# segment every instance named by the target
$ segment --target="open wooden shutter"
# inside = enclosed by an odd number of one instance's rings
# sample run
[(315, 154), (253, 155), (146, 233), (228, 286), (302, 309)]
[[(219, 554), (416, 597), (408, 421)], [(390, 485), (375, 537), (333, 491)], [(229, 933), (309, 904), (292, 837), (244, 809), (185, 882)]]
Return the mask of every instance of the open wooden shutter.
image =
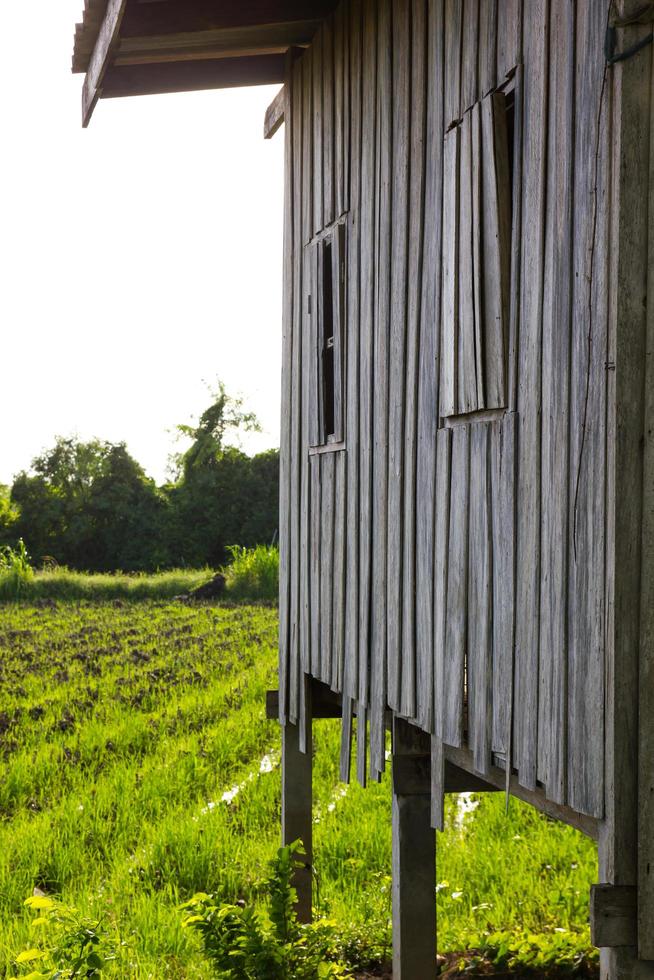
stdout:
[(464, 415), (483, 410), (504, 408), (506, 403), (506, 339), (508, 332), (511, 227), (511, 197), (509, 151), (506, 117), (506, 96), (496, 91), (467, 111), (460, 123), (446, 134), (444, 147), (442, 352), (440, 413), (442, 417)]

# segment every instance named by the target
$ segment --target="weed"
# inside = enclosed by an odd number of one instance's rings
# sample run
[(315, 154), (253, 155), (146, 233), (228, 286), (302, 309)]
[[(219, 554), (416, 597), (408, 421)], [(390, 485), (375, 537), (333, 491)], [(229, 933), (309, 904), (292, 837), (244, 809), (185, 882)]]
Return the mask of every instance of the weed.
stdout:
[(232, 598), (252, 601), (263, 600), (276, 600), (278, 593), (279, 571), (279, 552), (277, 547), (260, 545), (251, 549), (233, 546), (228, 549), (232, 558), (231, 562), (223, 569), (228, 593)]

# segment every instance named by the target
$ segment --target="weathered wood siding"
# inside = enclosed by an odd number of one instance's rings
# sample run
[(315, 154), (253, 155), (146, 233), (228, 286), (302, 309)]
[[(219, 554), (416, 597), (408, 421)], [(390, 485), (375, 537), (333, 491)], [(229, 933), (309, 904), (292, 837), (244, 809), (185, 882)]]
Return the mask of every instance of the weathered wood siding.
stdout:
[[(525, 789), (543, 786), (551, 800), (598, 819), (604, 812), (604, 732), (606, 597), (608, 295), (611, 99), (601, 99), (606, 3), (559, 0), (345, 0), (290, 70), (286, 119), (287, 163), (283, 445), (282, 450), (281, 712), (294, 721), (301, 717), (303, 673), (309, 673), (345, 695), (347, 742), (355, 709), (362, 733), (370, 723), (370, 769), (373, 777), (385, 768), (385, 707), (415, 722), (441, 744), (470, 747), (478, 772), (509, 762)], [(444, 332), (443, 323), (482, 323), (460, 249), (449, 256), (454, 231), (475, 235), (475, 214), (487, 189), (474, 167), (470, 215), (452, 192), (457, 140), (475, 161), (491, 110), (480, 101), (510, 78), (514, 101), (511, 220), (506, 288), (498, 286), (494, 300), (504, 319), (504, 353), (484, 402), (480, 386), (461, 374), (472, 408), (491, 407), (492, 411), (444, 418), (446, 362), (475, 364), (475, 355), (451, 349), (452, 337), (479, 346), (480, 335)], [(346, 225), (343, 300), (343, 441), (315, 449), (314, 343), (319, 296), (311, 254), (316, 241), (339, 219)], [(481, 244), (473, 240), (472, 261), (477, 263)], [(359, 773), (365, 772), (360, 738)]]

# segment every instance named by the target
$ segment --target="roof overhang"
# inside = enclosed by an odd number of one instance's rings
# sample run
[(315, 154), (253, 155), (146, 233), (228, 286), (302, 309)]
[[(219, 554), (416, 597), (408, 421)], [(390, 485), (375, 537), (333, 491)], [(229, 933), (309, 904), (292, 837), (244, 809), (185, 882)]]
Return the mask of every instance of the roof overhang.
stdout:
[(83, 125), (88, 125), (98, 99), (116, 97), (279, 83), (284, 81), (285, 52), (290, 48), (308, 45), (325, 17), (335, 8), (337, 0), (85, 0), (83, 20), (76, 29), (72, 71), (86, 73), (83, 96)]

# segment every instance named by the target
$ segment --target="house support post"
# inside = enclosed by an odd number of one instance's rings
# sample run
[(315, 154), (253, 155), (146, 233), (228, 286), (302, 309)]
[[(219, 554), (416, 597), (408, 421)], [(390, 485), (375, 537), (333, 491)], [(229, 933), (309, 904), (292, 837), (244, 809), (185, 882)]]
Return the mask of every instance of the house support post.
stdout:
[(300, 922), (307, 923), (311, 921), (312, 913), (312, 757), (311, 722), (309, 717), (306, 722), (307, 734), (306, 752), (300, 751), (300, 727), (288, 722), (282, 725), (282, 844), (287, 845), (301, 838), (305, 855), (302, 866), (297, 869), (293, 883), (297, 893), (297, 914)]
[(394, 718), (393, 725), (392, 875), (393, 951), (393, 980), (434, 980), (436, 973), (436, 872), (435, 833), (431, 826), (430, 799), (431, 788), (430, 771), (430, 737), (402, 719)]

